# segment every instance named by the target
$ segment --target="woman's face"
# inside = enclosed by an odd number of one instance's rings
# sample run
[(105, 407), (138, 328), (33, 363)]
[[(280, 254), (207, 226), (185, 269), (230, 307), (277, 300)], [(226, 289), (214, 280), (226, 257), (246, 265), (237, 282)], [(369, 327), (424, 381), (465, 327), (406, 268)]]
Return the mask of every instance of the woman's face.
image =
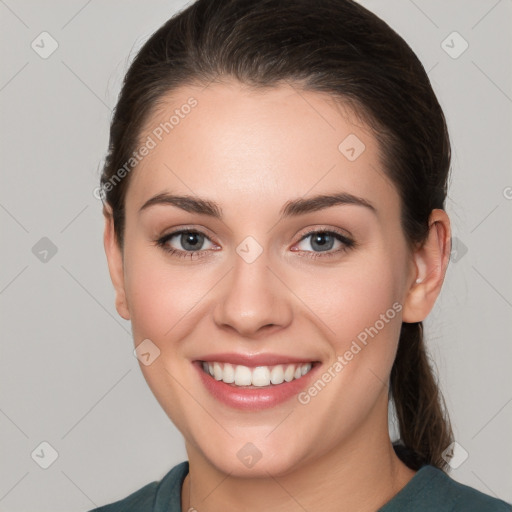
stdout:
[[(118, 284), (118, 312), (131, 320), (143, 374), (161, 406), (184, 435), (190, 455), (234, 475), (285, 474), (300, 463), (363, 448), (371, 438), (387, 439), (388, 379), (396, 351), (404, 305), (416, 271), (400, 224), (400, 202), (397, 190), (386, 177), (379, 159), (377, 141), (358, 119), (324, 95), (288, 86), (254, 91), (233, 81), (201, 88), (189, 87), (176, 90), (148, 123), (140, 139), (149, 149), (131, 175), (126, 197), (126, 222), (121, 275)], [(204, 371), (202, 361), (211, 363), (214, 377)]]

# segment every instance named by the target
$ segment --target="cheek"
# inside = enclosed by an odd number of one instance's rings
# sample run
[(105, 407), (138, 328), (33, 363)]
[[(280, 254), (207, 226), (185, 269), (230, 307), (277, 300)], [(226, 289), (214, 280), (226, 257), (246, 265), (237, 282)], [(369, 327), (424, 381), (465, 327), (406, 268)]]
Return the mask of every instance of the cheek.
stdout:
[(165, 261), (165, 255), (160, 254), (160, 250), (140, 244), (128, 251), (125, 261), (125, 287), (130, 311), (132, 326), (136, 343), (141, 339), (148, 338), (159, 344), (159, 340), (175, 336), (174, 329), (200, 299), (204, 293), (198, 283), (202, 282), (194, 277), (193, 285), (190, 280), (191, 273), (186, 271), (180, 271), (178, 266), (171, 265)]
[[(140, 244), (126, 251), (125, 266), (125, 285), (130, 312), (133, 335), (136, 346), (147, 338), (159, 348), (159, 354), (150, 365), (140, 364), (140, 368), (147, 383), (163, 409), (179, 430), (186, 432), (185, 411), (190, 411), (189, 395), (183, 392), (181, 383), (189, 382), (191, 369), (183, 363), (182, 345), (179, 341), (186, 337), (191, 328), (190, 320), (194, 314), (194, 308), (207, 291), (207, 285), (193, 272), (183, 270), (176, 265), (172, 265), (153, 247)], [(201, 282), (205, 287), (204, 291)]]
[[(399, 281), (399, 264), (394, 261), (392, 255), (388, 256), (381, 252), (356, 265), (351, 265), (334, 272), (325, 273), (325, 278), (316, 273), (316, 293), (309, 287), (309, 295), (303, 299), (318, 315), (325, 327), (323, 331), (332, 349), (329, 361), (319, 379), (323, 382), (316, 383), (300, 397), (303, 403), (309, 403), (317, 411), (328, 410), (332, 421), (337, 422), (348, 430), (358, 424), (374, 406), (386, 387), (395, 356), (401, 327), (402, 308)], [(302, 287), (304, 294), (307, 287)], [(327, 391), (321, 391), (325, 387)]]
[(376, 251), (360, 259), (357, 264), (342, 266), (335, 272), (325, 273), (324, 277), (316, 273), (316, 293), (311, 292), (304, 300), (328, 328), (323, 330), (332, 350), (327, 368), (331, 375), (325, 375), (326, 379), (332, 379), (333, 383), (330, 393), (322, 394), (317, 407), (329, 407), (331, 401), (339, 405), (344, 412), (351, 411), (355, 421), (360, 412), (371, 408), (388, 380), (396, 352), (401, 326), (402, 311), (401, 280), (401, 264), (397, 255), (383, 251)]
[[(400, 324), (400, 303), (402, 299), (396, 270), (392, 261), (382, 256), (373, 260), (368, 260), (345, 268), (341, 266), (338, 271), (331, 271), (324, 274), (316, 274), (314, 282), (316, 287), (302, 286), (301, 294), (306, 304), (310, 305), (329, 328), (341, 350), (347, 340), (353, 338), (377, 322), (379, 330), (389, 332), (389, 324)], [(385, 329), (379, 320), (384, 314)]]

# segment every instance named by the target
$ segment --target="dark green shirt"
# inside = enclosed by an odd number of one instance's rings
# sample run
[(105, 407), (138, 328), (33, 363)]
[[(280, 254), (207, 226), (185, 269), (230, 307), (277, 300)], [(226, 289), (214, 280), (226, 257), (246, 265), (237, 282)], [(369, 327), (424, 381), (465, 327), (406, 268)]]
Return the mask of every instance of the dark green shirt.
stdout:
[[(512, 506), (504, 501), (494, 498), (475, 489), (457, 482), (439, 469), (429, 464), (421, 467), (407, 485), (382, 507), (376, 512), (454, 512), (458, 511), (471, 512), (512, 512)], [(189, 470), (188, 460), (173, 467), (159, 482), (155, 481), (150, 483), (123, 499), (105, 506), (95, 509), (89, 512), (181, 512), (181, 490), (183, 482)]]

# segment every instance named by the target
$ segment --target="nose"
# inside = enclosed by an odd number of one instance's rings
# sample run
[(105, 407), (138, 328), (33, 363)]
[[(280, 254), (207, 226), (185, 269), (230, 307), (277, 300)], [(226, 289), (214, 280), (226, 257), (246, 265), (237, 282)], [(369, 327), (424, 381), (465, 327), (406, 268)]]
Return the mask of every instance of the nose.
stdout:
[(225, 278), (214, 311), (214, 322), (220, 328), (226, 330), (233, 330), (240, 335), (249, 338), (258, 336), (264, 332), (268, 334), (272, 331), (284, 328), (292, 321), (292, 309), (291, 298), (293, 294), (285, 284), (286, 280), (281, 276), (277, 270), (270, 268), (268, 259), (265, 250), (256, 260), (249, 263), (236, 253), (234, 257), (234, 266)]

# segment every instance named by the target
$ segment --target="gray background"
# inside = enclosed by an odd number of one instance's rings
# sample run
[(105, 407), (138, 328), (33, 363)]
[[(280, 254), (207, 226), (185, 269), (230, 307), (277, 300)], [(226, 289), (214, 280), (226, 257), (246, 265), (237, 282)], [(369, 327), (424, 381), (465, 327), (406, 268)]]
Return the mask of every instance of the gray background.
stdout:
[[(0, 219), (2, 230), (0, 301), (2, 327), (0, 416), (1, 446), (0, 511), (83, 511), (125, 496), (148, 482), (161, 478), (173, 465), (186, 459), (182, 438), (155, 400), (142, 377), (133, 349), (129, 323), (118, 317), (103, 249), (101, 203), (93, 196), (108, 141), (108, 122), (128, 63), (146, 38), (186, 2), (181, 1), (83, 0), (22, 1), (0, 0), (2, 65), (0, 73), (1, 159)], [(452, 478), (512, 503), (512, 387), (510, 378), (512, 325), (511, 220), (512, 209), (511, 140), (512, 82), (511, 78), (512, 0), (366, 0), (362, 3), (384, 19), (407, 40), (425, 65), (448, 120), (453, 146), (452, 179), (448, 204), (457, 251), (452, 256), (441, 296), (427, 322), (428, 344), (434, 358), (455, 429), (459, 461), (466, 451), (469, 457), (451, 472)], [(59, 44), (54, 53), (44, 59), (39, 54), (52, 48), (44, 30)], [(470, 46), (456, 58), (465, 42), (451, 32), (457, 31)], [(48, 442), (58, 455), (52, 465), (52, 449), (40, 442)]]

